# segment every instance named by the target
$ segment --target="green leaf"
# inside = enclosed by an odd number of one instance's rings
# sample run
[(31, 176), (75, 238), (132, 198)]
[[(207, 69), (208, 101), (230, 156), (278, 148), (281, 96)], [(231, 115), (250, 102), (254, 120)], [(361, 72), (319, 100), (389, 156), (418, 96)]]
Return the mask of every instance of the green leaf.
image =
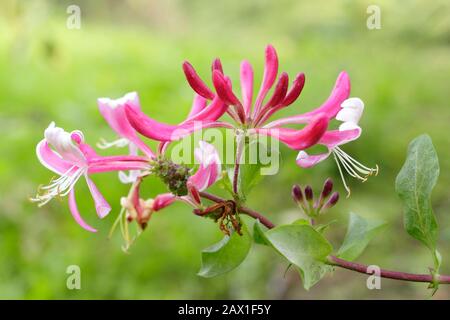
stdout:
[(265, 234), (264, 227), (259, 220), (256, 220), (253, 226), (253, 238), (255, 243), (265, 245), (270, 245), (270, 243), (267, 238)]
[[(240, 164), (239, 183), (239, 192), (241, 196), (244, 200), (253, 188), (261, 181), (264, 176), (261, 171), (268, 168), (274, 163), (265, 163), (259, 156), (264, 155), (268, 159), (264, 159), (266, 162), (271, 159), (275, 155), (271, 154), (278, 151), (269, 149), (268, 147), (259, 140), (252, 140), (248, 143), (247, 143), (244, 149), (244, 154), (245, 160)], [(280, 156), (277, 154), (278, 160)]]
[(375, 236), (378, 233), (386, 226), (386, 223), (380, 220), (374, 219), (367, 219), (360, 216), (354, 213), (350, 213), (350, 215), (347, 233), (345, 237), (342, 245), (338, 252), (338, 257), (351, 261), (357, 258), (364, 250), (369, 243)]
[(207, 248), (202, 251), (202, 265), (198, 275), (207, 278), (209, 278), (224, 274), (234, 269), (244, 261), (250, 249), (252, 241), (249, 232), (243, 223), (241, 229), (244, 235), (240, 236), (237, 232), (233, 232), (231, 236), (226, 236), (219, 242)]
[(332, 252), (332, 247), (328, 241), (318, 232), (314, 228), (309, 225), (301, 224), (292, 224), (280, 226), (270, 230), (265, 233), (267, 239), (274, 248), (291, 263), (296, 266), (299, 270), (304, 286), (307, 290), (320, 280), (326, 272), (333, 269), (324, 263), (327, 256)]
[(293, 222), (292, 223), (292, 224), (305, 225), (310, 225), (310, 222), (308, 220), (301, 218), (299, 219), (298, 219)]
[(431, 193), (437, 181), (439, 174), (439, 164), (437, 155), (432, 143), (431, 138), (427, 135), (421, 135), (412, 141), (408, 148), (407, 158), (404, 165), (398, 175), (396, 181), (396, 191), (403, 202), (404, 212), (404, 224), (407, 231), (411, 236), (425, 244), (432, 252), (434, 257), (435, 253), (438, 227), (432, 208), (430, 199)]

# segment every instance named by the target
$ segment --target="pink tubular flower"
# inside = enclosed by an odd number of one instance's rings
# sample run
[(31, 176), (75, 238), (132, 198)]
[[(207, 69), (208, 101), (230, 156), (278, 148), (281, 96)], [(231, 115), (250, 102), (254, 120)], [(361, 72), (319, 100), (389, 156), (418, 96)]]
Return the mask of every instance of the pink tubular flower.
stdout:
[(52, 122), (44, 133), (44, 139), (38, 143), (36, 150), (38, 159), (45, 167), (59, 175), (59, 177), (48, 185), (40, 188), (42, 192), (38, 193), (32, 201), (37, 202), (40, 206), (44, 205), (56, 196), (69, 196), (69, 206), (72, 214), (76, 221), (85, 229), (92, 232), (97, 231), (90, 226), (81, 218), (76, 204), (75, 197), (74, 186), (81, 176), (84, 176), (94, 201), (97, 214), (101, 218), (105, 217), (109, 212), (111, 208), (89, 176), (89, 174), (113, 171), (128, 170), (145, 170), (150, 169), (147, 158), (136, 156), (98, 156), (90, 146), (84, 143), (84, 137), (81, 131), (73, 131), (69, 133), (58, 127)]
[[(370, 174), (377, 173), (378, 169), (369, 168), (363, 165), (343, 152), (338, 146), (358, 138), (361, 132), (358, 122), (362, 114), (364, 105), (359, 98), (349, 98), (350, 92), (350, 80), (346, 72), (341, 72), (329, 97), (321, 106), (308, 112), (283, 118), (267, 123), (270, 117), (278, 111), (290, 105), (297, 100), (304, 86), (305, 76), (302, 72), (296, 76), (290, 89), (288, 88), (289, 78), (283, 71), (276, 82), (278, 70), (278, 60), (276, 50), (270, 45), (265, 50), (265, 64), (262, 82), (254, 104), (252, 106), (254, 81), (252, 66), (246, 61), (242, 61), (240, 76), (242, 98), (240, 99), (233, 91), (230, 80), (223, 72), (222, 66), (218, 58), (214, 61), (212, 69), (213, 85), (218, 96), (228, 105), (234, 107), (228, 111), (238, 127), (246, 130), (248, 135), (258, 134), (271, 136), (278, 139), (292, 149), (300, 151), (297, 160), (297, 164), (302, 167), (311, 167), (326, 158), (333, 152), (346, 190), (350, 192), (342, 173), (340, 162), (349, 175), (364, 181)], [(190, 64), (186, 62), (183, 67), (189, 83), (195, 92), (208, 100), (215, 95), (198, 76)], [(321, 144), (327, 146), (329, 150), (324, 154), (309, 156), (304, 150), (316, 144)], [(344, 122), (337, 130), (327, 131), (328, 123), (334, 119)], [(301, 124), (306, 125), (300, 130), (282, 127), (291, 124)], [(271, 97), (266, 99), (268, 92), (274, 87)]]
[[(252, 66), (246, 61), (241, 62), (240, 78), (242, 95), (240, 100), (233, 90), (229, 77), (224, 74), (222, 66), (218, 58), (214, 61), (212, 69), (212, 77), (214, 88), (216, 93), (224, 103), (232, 107), (228, 111), (230, 115), (236, 122), (236, 127), (247, 129), (248, 134), (269, 135), (278, 139), (289, 147), (296, 150), (303, 150), (317, 143), (328, 127), (328, 123), (341, 109), (340, 104), (349, 96), (350, 84), (347, 74), (343, 71), (338, 77), (335, 87), (327, 101), (321, 106), (313, 111), (280, 120), (264, 125), (275, 112), (289, 106), (297, 100), (304, 86), (306, 76), (302, 73), (298, 73), (289, 89), (289, 76), (283, 71), (277, 81), (278, 65), (278, 57), (275, 49), (270, 45), (266, 47), (264, 73), (260, 88), (253, 105), (253, 92), (254, 82)], [(194, 68), (186, 61), (183, 68), (189, 83), (196, 93), (206, 99), (210, 99), (215, 96), (212, 90), (208, 88), (195, 72)], [(307, 125), (301, 130), (280, 127), (288, 123), (301, 123)], [(272, 87), (274, 87), (272, 95), (268, 98), (267, 96)]]
[(208, 106), (206, 100), (200, 96), (196, 96), (190, 113), (185, 121), (177, 125), (164, 124), (153, 119), (144, 114), (141, 110), (131, 103), (125, 103), (125, 111), (127, 119), (134, 129), (141, 134), (151, 139), (164, 142), (168, 142), (178, 140), (198, 130), (207, 128), (224, 127), (232, 128), (229, 124), (217, 121), (226, 111), (228, 107), (220, 98), (214, 97)]
[[(109, 143), (105, 141), (97, 145), (102, 149), (105, 149), (114, 146), (120, 147), (129, 146), (129, 154), (135, 156), (138, 154), (138, 149), (142, 151), (149, 159), (154, 159), (156, 154), (139, 138), (136, 131), (131, 125), (126, 117), (125, 108), (127, 104), (134, 109), (139, 110), (141, 109), (138, 96), (136, 92), (131, 92), (126, 94), (122, 97), (117, 99), (103, 98), (97, 99), (99, 110), (102, 115), (111, 128), (116, 132), (120, 139)], [(123, 183), (133, 183), (141, 173), (139, 170), (131, 170), (128, 175), (121, 171), (119, 173), (119, 180)]]
[(362, 131), (358, 124), (364, 109), (364, 104), (362, 100), (358, 98), (349, 98), (341, 104), (342, 109), (336, 114), (336, 119), (342, 122), (338, 130), (331, 130), (326, 132), (321, 138), (318, 143), (327, 147), (328, 151), (324, 153), (315, 155), (310, 155), (303, 150), (300, 151), (296, 161), (299, 166), (307, 168), (315, 165), (328, 157), (332, 152), (337, 165), (345, 188), (350, 196), (350, 189), (347, 185), (343, 174), (342, 167), (349, 175), (362, 181), (366, 181), (368, 176), (374, 174), (378, 174), (378, 165), (374, 168), (370, 168), (362, 164), (344, 152), (339, 146), (359, 138)]
[(131, 143), (138, 147), (142, 152), (150, 158), (154, 158), (155, 154), (153, 152), (137, 135), (135, 129), (131, 126), (126, 117), (125, 108), (127, 105), (135, 110), (139, 110), (141, 109), (138, 96), (136, 92), (131, 92), (118, 99), (102, 98), (98, 98), (98, 103), (99, 111), (110, 126), (121, 138), (121, 139), (111, 143), (104, 143), (102, 147), (107, 147), (116, 145), (123, 146)]

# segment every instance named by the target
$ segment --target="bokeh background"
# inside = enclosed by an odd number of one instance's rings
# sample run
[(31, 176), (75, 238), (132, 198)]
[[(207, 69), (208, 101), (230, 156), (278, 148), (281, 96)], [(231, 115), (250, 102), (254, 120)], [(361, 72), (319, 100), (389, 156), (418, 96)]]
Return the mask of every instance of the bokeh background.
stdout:
[[(174, 123), (184, 120), (193, 95), (180, 68), (185, 58), (192, 62), (204, 78), (209, 78), (209, 66), (213, 58), (220, 57), (228, 74), (237, 79), (239, 62), (246, 57), (255, 67), (255, 79), (261, 78), (264, 46), (270, 42), (278, 49), (280, 69), (292, 75), (301, 70), (306, 73), (307, 81), (300, 100), (284, 111), (284, 115), (310, 110), (326, 99), (339, 72), (346, 69), (352, 80), (352, 95), (363, 98), (367, 106), (361, 124), (364, 130), (361, 139), (343, 148), (366, 164), (380, 164), (381, 174), (363, 184), (349, 179), (353, 191), (351, 199), (343, 199), (323, 221), (338, 219), (328, 235), (337, 249), (344, 235), (349, 211), (386, 220), (390, 226), (371, 243), (358, 261), (411, 272), (426, 272), (432, 261), (426, 249), (403, 230), (401, 204), (394, 191), (394, 179), (404, 160), (409, 141), (421, 133), (430, 133), (440, 158), (441, 176), (433, 195), (433, 203), (440, 227), (439, 247), (444, 259), (442, 273), (450, 274), (449, 124), (450, 116), (450, 3), (446, 1), (301, 1), (291, 0), (209, 1), (191, 0), (148, 1), (140, 0), (116, 1), (25, 1), (2, 0), (0, 6), (0, 151), (0, 298), (53, 299), (121, 298), (172, 299), (223, 298), (244, 299), (423, 299), (429, 296), (426, 285), (383, 280), (381, 290), (367, 290), (365, 276), (338, 269), (306, 293), (295, 271), (284, 272), (287, 263), (267, 248), (255, 245), (246, 261), (235, 271), (214, 279), (196, 277), (200, 264), (200, 251), (222, 237), (214, 223), (192, 215), (189, 209), (179, 203), (153, 216), (149, 226), (127, 254), (122, 251), (119, 233), (108, 241), (107, 234), (119, 210), (119, 200), (129, 187), (119, 184), (115, 173), (93, 177), (114, 209), (104, 221), (97, 221), (87, 188), (81, 182), (77, 187), (79, 206), (88, 221), (100, 229), (98, 234), (87, 233), (74, 222), (64, 201), (54, 201), (40, 209), (27, 200), (40, 184), (48, 182), (52, 174), (39, 164), (35, 155), (35, 146), (52, 120), (68, 130), (82, 129), (89, 143), (95, 144), (101, 137), (112, 140), (114, 135), (97, 111), (96, 99), (103, 96), (118, 97), (129, 91), (138, 90), (144, 110), (158, 120)], [(249, 205), (264, 212), (277, 223), (293, 221), (299, 215), (290, 199), (290, 188), (293, 183), (312, 184), (317, 190), (328, 175), (340, 180), (332, 158), (308, 171), (294, 165), (295, 152), (282, 148), (283, 161), (279, 175), (265, 178), (250, 197)], [(67, 290), (66, 285), (66, 267), (73, 264), (81, 267), (81, 290)], [(367, 8), (371, 3), (381, 7), (381, 30), (369, 30), (366, 26)], [(81, 7), (81, 30), (66, 29), (67, 7), (70, 3)], [(145, 194), (150, 197), (165, 189), (160, 182), (150, 179), (145, 185)], [(442, 286), (435, 299), (450, 299), (450, 287)]]

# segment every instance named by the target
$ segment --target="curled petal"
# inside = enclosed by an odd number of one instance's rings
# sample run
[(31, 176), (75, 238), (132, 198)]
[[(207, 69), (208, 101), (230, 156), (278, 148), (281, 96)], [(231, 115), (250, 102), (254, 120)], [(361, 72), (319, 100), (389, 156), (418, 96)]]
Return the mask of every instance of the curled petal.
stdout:
[(250, 116), (252, 102), (253, 94), (253, 70), (251, 65), (249, 62), (244, 60), (241, 64), (240, 75), (241, 88), (243, 105), (246, 117)]
[(163, 193), (165, 194), (161, 194), (155, 197), (153, 203), (153, 209), (154, 211), (158, 211), (170, 205), (176, 200), (176, 196), (171, 193)]
[(77, 223), (83, 228), (88, 231), (93, 232), (97, 232), (97, 230), (86, 223), (82, 218), (78, 210), (75, 196), (74, 189), (72, 189), (69, 194), (68, 203), (69, 201), (69, 207), (72, 215)]
[(319, 114), (311, 120), (312, 121), (302, 129), (298, 130), (287, 128), (270, 128), (272, 129), (260, 128), (254, 129), (256, 133), (267, 135), (271, 136), (278, 139), (289, 147), (296, 150), (302, 150), (310, 147), (318, 142), (321, 138), (325, 132), (328, 126), (329, 121), (327, 115)]
[(220, 179), (221, 169), (221, 162), (217, 151), (214, 146), (203, 141), (199, 141), (199, 148), (194, 149), (194, 154), (196, 159), (200, 164), (198, 169), (196, 173), (189, 178), (188, 183), (193, 185), (200, 191), (204, 190), (213, 184)]
[(354, 124), (358, 123), (363, 113), (364, 109), (364, 104), (362, 100), (358, 98), (350, 98), (346, 100), (341, 104), (342, 109), (337, 113), (336, 118), (337, 120), (345, 122), (349, 122)]
[(200, 78), (193, 67), (189, 62), (185, 61), (183, 64), (183, 70), (185, 74), (187, 80), (192, 89), (198, 94), (203, 97), (207, 99), (212, 100), (213, 99), (215, 95)]
[(335, 130), (327, 131), (321, 138), (318, 143), (327, 147), (328, 151), (322, 154), (310, 155), (303, 150), (299, 152), (296, 162), (300, 167), (306, 168), (311, 167), (324, 160), (331, 154), (333, 148), (340, 145), (344, 144), (357, 139), (361, 135), (361, 130), (359, 127), (354, 129), (341, 131)]
[(125, 113), (125, 104), (136, 110), (140, 110), (139, 98), (136, 92), (127, 93), (124, 97), (115, 100), (107, 98), (102, 98), (98, 99), (98, 103), (99, 111), (110, 126), (118, 135), (132, 142), (148, 156), (152, 158), (155, 156), (153, 152), (137, 135), (134, 129), (130, 124)]
[(38, 159), (41, 163), (44, 166), (48, 169), (56, 173), (61, 175), (70, 170), (70, 169), (74, 165), (63, 159), (50, 148), (48, 142), (44, 139), (38, 143), (36, 148), (36, 152)]
[(328, 152), (314, 155), (310, 155), (304, 151), (303, 150), (299, 152), (299, 153), (296, 160), (297, 165), (304, 168), (308, 168), (311, 167), (324, 160), (330, 155), (331, 151), (330, 149)]
[(83, 134), (79, 131), (75, 131), (70, 133), (61, 128), (57, 127), (53, 121), (44, 132), (44, 136), (49, 145), (65, 160), (70, 162), (73, 164), (80, 166), (85, 165), (86, 159), (81, 150), (79, 149), (78, 144), (82, 143), (83, 139)]
[(262, 103), (268, 92), (274, 83), (275, 82), (278, 70), (278, 59), (276, 51), (274, 47), (268, 44), (265, 51), (265, 62), (264, 73), (262, 82), (261, 87), (258, 94), (256, 99), (255, 106), (254, 115), (258, 114), (261, 107)]
[(341, 109), (341, 103), (345, 101), (349, 97), (350, 91), (350, 81), (348, 76), (346, 72), (341, 72), (338, 77), (335, 85), (328, 99), (318, 108), (306, 113), (284, 118), (279, 119), (271, 122), (263, 127), (268, 128), (272, 128), (287, 124), (300, 123), (305, 123), (309, 122), (312, 118), (319, 114), (323, 113), (330, 119), (334, 118)]

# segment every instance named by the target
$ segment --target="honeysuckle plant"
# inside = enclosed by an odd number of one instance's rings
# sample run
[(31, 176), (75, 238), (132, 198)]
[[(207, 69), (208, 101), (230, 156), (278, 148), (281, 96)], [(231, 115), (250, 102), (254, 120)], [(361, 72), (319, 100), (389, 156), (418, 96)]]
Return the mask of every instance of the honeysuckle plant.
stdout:
[[(177, 124), (165, 124), (143, 113), (137, 92), (131, 92), (118, 99), (101, 98), (97, 100), (100, 113), (118, 137), (112, 141), (101, 140), (98, 145), (99, 153), (86, 143), (80, 130), (68, 132), (52, 123), (44, 130), (44, 139), (37, 144), (36, 153), (41, 164), (59, 176), (47, 185), (39, 187), (37, 195), (31, 199), (41, 207), (56, 197), (68, 197), (70, 211), (76, 222), (87, 231), (96, 232), (95, 228), (85, 221), (78, 209), (75, 197), (75, 184), (84, 176), (94, 202), (95, 211), (100, 219), (110, 214), (111, 207), (92, 179), (95, 174), (116, 171), (120, 183), (130, 184), (130, 192), (117, 200), (121, 207), (111, 228), (110, 237), (119, 226), (124, 242), (123, 249), (128, 250), (137, 236), (147, 228), (152, 215), (177, 201), (185, 203), (194, 215), (214, 220), (224, 235), (221, 241), (203, 250), (200, 276), (213, 277), (231, 271), (244, 261), (253, 243), (270, 247), (299, 271), (304, 287), (308, 289), (337, 267), (368, 274), (372, 272), (366, 265), (353, 262), (364, 250), (374, 236), (383, 230), (385, 223), (380, 220), (368, 219), (354, 213), (350, 214), (348, 229), (342, 245), (336, 250), (326, 237), (324, 232), (333, 225), (321, 221), (328, 210), (338, 204), (339, 196), (331, 179), (326, 179), (320, 192), (315, 193), (311, 186), (295, 185), (289, 188), (293, 202), (298, 208), (298, 218), (290, 223), (277, 226), (262, 214), (245, 206), (252, 186), (261, 180), (263, 163), (257, 159), (256, 163), (246, 164), (244, 153), (254, 138), (269, 137), (278, 141), (297, 153), (296, 162), (299, 170), (317, 165), (332, 154), (348, 197), (351, 193), (343, 173), (362, 181), (378, 173), (378, 166), (371, 167), (364, 165), (343, 151), (340, 146), (359, 138), (362, 132), (359, 122), (364, 110), (364, 102), (359, 98), (350, 96), (350, 79), (346, 72), (340, 72), (330, 95), (321, 106), (297, 115), (270, 120), (275, 113), (294, 104), (305, 86), (305, 74), (298, 73), (289, 89), (289, 76), (283, 72), (278, 76), (278, 58), (275, 49), (269, 45), (265, 51), (265, 65), (260, 87), (254, 100), (254, 79), (252, 66), (245, 59), (240, 65), (240, 99), (219, 59), (212, 61), (211, 86), (207, 86), (189, 62), (183, 62), (183, 70), (188, 83), (194, 91), (193, 105), (185, 120)], [(431, 252), (432, 260), (427, 273), (417, 274), (380, 269), (380, 276), (393, 279), (428, 283), (435, 293), (440, 284), (450, 284), (450, 277), (439, 273), (442, 259), (437, 247), (438, 228), (430, 200), (431, 193), (439, 174), (439, 162), (430, 137), (423, 134), (412, 141), (409, 147), (406, 161), (395, 182), (397, 192), (404, 206), (404, 222), (407, 232), (426, 246)], [(202, 139), (193, 149), (193, 163), (181, 162), (173, 158), (169, 147), (192, 134), (214, 128), (233, 131), (233, 164), (225, 164), (216, 145)], [(156, 176), (168, 187), (166, 192), (145, 200), (141, 196), (142, 182), (149, 176)], [(125, 154), (109, 156), (98, 154), (111, 147), (128, 148)], [(326, 146), (327, 152), (314, 154), (308, 149), (317, 145)], [(221, 195), (212, 194), (208, 189), (215, 184), (222, 186)], [(255, 218), (252, 227), (242, 218), (243, 214)], [(146, 139), (159, 142), (155, 151), (146, 143)], [(129, 228), (132, 224), (136, 227), (133, 233)]]

